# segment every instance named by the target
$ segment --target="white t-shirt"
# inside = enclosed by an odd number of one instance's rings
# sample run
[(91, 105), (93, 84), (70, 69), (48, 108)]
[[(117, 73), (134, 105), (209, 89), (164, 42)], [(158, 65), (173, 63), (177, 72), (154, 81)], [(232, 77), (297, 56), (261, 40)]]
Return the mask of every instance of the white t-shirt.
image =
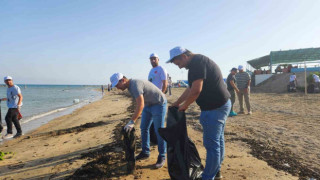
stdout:
[(296, 75), (290, 75), (290, 82), (295, 81), (296, 77)]
[[(18, 104), (19, 100), (18, 94), (21, 94), (21, 92), (20, 88), (16, 85), (13, 86), (9, 88), (7, 88), (7, 104), (8, 108), (18, 108)], [(21, 104), (22, 106), (22, 101)]]
[(313, 77), (315, 82), (320, 82), (319, 78), (320, 77), (314, 74)]
[(167, 74), (166, 70), (162, 67), (161, 66), (157, 66), (157, 67), (152, 68), (150, 72), (149, 73), (148, 80), (158, 87), (161, 91), (163, 86), (162, 80), (167, 80)]

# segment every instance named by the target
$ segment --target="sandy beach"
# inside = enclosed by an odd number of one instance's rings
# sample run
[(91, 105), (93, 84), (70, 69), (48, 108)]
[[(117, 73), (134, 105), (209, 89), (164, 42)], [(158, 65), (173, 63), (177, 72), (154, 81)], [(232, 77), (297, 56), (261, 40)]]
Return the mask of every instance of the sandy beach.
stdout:
[[(167, 165), (160, 169), (155, 169), (154, 166), (158, 152), (156, 146), (152, 146), (151, 158), (136, 162), (136, 169), (133, 174), (128, 174), (122, 146), (120, 131), (132, 114), (134, 105), (131, 98), (125, 93), (118, 91), (113, 91), (106, 94), (104, 98), (76, 110), (71, 114), (63, 116), (53, 120), (21, 138), (10, 140), (0, 146), (0, 151), (13, 153), (6, 156), (0, 163), (0, 179), (110, 179), (170, 179), (168, 172)], [(228, 118), (226, 128), (226, 153), (221, 172), (225, 180), (255, 179), (279, 179), (288, 180), (295, 179), (320, 178), (320, 164), (319, 144), (320, 139), (319, 130), (320, 109), (319, 104), (320, 95), (311, 95), (305, 96), (298, 94), (277, 94), (255, 93), (252, 96), (253, 116), (244, 115)], [(203, 164), (205, 164), (205, 150), (202, 144), (202, 130), (199, 120), (199, 109), (196, 104), (192, 104), (187, 111), (188, 134), (197, 146)], [(169, 105), (183, 92), (183, 88), (173, 89), (173, 95), (168, 97)], [(139, 120), (136, 126), (137, 146), (136, 154), (141, 152)], [(238, 110), (238, 101), (234, 108)]]

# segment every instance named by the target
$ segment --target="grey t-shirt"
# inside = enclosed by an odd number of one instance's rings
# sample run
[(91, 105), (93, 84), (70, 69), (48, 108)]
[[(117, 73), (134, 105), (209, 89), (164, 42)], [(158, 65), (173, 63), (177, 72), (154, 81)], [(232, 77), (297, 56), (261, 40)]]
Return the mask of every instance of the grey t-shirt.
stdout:
[(146, 106), (149, 106), (158, 104), (162, 105), (166, 101), (166, 97), (165, 96), (160, 89), (150, 82), (146, 80), (130, 79), (129, 89), (128, 87), (128, 89), (130, 93), (135, 99), (141, 95), (142, 94), (144, 98), (144, 102)]
[[(13, 86), (9, 88), (7, 88), (7, 104), (8, 108), (18, 108), (18, 104), (19, 100), (18, 94), (21, 94), (21, 92), (20, 88), (16, 85)], [(22, 106), (22, 101), (21, 104)]]

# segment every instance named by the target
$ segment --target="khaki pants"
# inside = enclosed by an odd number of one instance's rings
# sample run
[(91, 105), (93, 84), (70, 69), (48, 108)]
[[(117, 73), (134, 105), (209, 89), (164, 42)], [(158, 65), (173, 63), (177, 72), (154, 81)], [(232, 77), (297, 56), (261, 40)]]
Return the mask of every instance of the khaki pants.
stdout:
[(240, 107), (240, 112), (244, 112), (243, 101), (243, 97), (244, 97), (246, 105), (248, 112), (252, 111), (251, 110), (250, 99), (250, 88), (248, 88), (248, 92), (244, 92), (244, 89), (239, 89), (240, 91), (238, 94), (239, 103)]
[(233, 106), (235, 102), (235, 91), (233, 90), (228, 90), (231, 96), (230, 100), (231, 98), (231, 111), (230, 112), (234, 111), (233, 110)]

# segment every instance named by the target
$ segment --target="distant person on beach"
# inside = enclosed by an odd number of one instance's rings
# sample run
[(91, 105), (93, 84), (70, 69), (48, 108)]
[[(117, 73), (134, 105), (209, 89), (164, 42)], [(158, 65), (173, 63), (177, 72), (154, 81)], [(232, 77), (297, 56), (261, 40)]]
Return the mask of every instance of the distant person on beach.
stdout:
[(101, 87), (102, 97), (104, 94), (104, 86), (102, 84)]
[(120, 73), (114, 73), (110, 78), (112, 86), (123, 91), (127, 89), (130, 93), (132, 97), (136, 100), (136, 108), (134, 113), (131, 119), (124, 128), (127, 131), (131, 131), (136, 121), (141, 114), (142, 113), (140, 128), (141, 130), (142, 146), (142, 150), (140, 154), (136, 156), (136, 160), (140, 160), (149, 158), (150, 154), (150, 138), (149, 131), (152, 121), (156, 130), (156, 134), (158, 143), (158, 151), (159, 153), (155, 168), (161, 168), (165, 163), (166, 147), (166, 143), (159, 134), (157, 130), (165, 127), (165, 117), (167, 109), (167, 100), (165, 96), (160, 89), (150, 82), (145, 80), (132, 79), (128, 79)]
[(172, 88), (172, 81), (170, 76), (168, 76), (168, 86), (169, 96), (173, 95), (172, 94), (171, 90)]
[(109, 93), (110, 91), (110, 84), (107, 85), (108, 91)]
[[(23, 96), (22, 96), (20, 88), (16, 85), (14, 85), (12, 77), (8, 76), (6, 76), (5, 78), (4, 76), (4, 81), (8, 88), (7, 89), (7, 98), (3, 98), (0, 100), (4, 101), (7, 101), (8, 111), (5, 118), (7, 126), (7, 133), (4, 137), (4, 139), (15, 138), (19, 137), (22, 135), (22, 131), (18, 117), (20, 113), (19, 112), (20, 109), (22, 105)], [(17, 134), (13, 137), (12, 124), (13, 123), (17, 131)]]
[(166, 63), (173, 63), (180, 68), (184, 68), (188, 70), (188, 79), (189, 85), (181, 96), (171, 105), (174, 106), (179, 107), (179, 111), (184, 111), (195, 101), (200, 107), (201, 111), (200, 118), (200, 122), (203, 128), (203, 143), (207, 152), (206, 161), (206, 165), (202, 175), (202, 180), (217, 178), (221, 178), (220, 170), (224, 157), (225, 148), (224, 139), (224, 132), (225, 124), (231, 108), (230, 95), (225, 85), (221, 71), (217, 64), (206, 56), (199, 54), (195, 54), (184, 48), (180, 47), (176, 47), (170, 50), (170, 59)]
[(232, 68), (230, 73), (227, 78), (227, 88), (231, 96), (231, 105), (232, 103), (231, 110), (229, 115), (230, 117), (235, 116), (237, 116), (237, 114), (238, 113), (234, 112), (233, 106), (235, 102), (235, 98), (236, 98), (235, 92), (238, 93), (240, 92), (238, 88), (237, 88), (235, 75), (237, 74), (237, 68)]
[(244, 72), (244, 67), (241, 65), (238, 66), (239, 73), (236, 74), (237, 86), (239, 90), (238, 96), (240, 108), (240, 112), (239, 110), (238, 114), (244, 114), (244, 110), (243, 99), (244, 98), (248, 113), (248, 115), (250, 115), (252, 114), (250, 100), (250, 90), (251, 78), (249, 74), (250, 73)]
[(320, 88), (320, 80), (318, 75), (314, 74), (313, 75), (313, 81), (315, 84), (315, 88)]
[(150, 60), (151, 66), (152, 64), (152, 68), (150, 71), (148, 76), (148, 80), (154, 84), (156, 86), (164, 93), (166, 92), (167, 88), (167, 74), (166, 69), (159, 65), (159, 57), (157, 54), (153, 53), (152, 53), (149, 58)]

